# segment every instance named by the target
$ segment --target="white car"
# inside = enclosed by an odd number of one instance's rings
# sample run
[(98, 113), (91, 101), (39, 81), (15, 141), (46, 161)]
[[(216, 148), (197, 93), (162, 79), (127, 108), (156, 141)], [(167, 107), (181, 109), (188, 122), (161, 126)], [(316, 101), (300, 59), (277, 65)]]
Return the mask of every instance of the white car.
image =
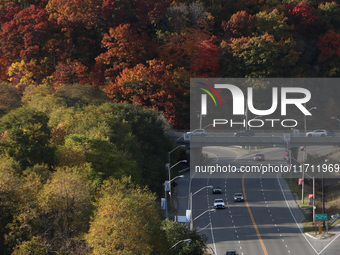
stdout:
[(219, 198), (220, 199), (215, 199), (214, 204), (214, 208), (217, 209), (221, 209), (219, 208), (223, 209), (225, 208), (225, 204), (223, 199)]
[(196, 129), (196, 130), (189, 132), (187, 132), (187, 134), (197, 136), (206, 136), (207, 134), (206, 130), (204, 129)]
[(328, 135), (326, 134), (328, 134), (326, 130), (315, 130), (311, 132), (308, 132), (307, 131), (306, 136), (311, 137), (324, 137)]

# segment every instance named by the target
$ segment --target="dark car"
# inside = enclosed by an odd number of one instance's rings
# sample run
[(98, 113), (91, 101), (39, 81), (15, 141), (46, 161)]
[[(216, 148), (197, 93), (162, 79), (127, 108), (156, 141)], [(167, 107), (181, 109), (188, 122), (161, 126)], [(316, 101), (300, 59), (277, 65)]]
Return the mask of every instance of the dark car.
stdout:
[(215, 194), (221, 194), (222, 193), (222, 189), (221, 188), (217, 186), (218, 187), (214, 187), (212, 190), (212, 193)]
[(325, 136), (336, 136), (335, 132), (333, 131), (327, 131), (327, 135)]
[(253, 130), (242, 130), (237, 132), (236, 133), (235, 131), (234, 136), (238, 137), (243, 136), (254, 136), (255, 134)]
[(256, 154), (254, 157), (254, 161), (264, 161), (265, 159), (265, 158), (264, 154)]
[(238, 253), (236, 253), (236, 250), (227, 250), (226, 253), (226, 255), (238, 255)]

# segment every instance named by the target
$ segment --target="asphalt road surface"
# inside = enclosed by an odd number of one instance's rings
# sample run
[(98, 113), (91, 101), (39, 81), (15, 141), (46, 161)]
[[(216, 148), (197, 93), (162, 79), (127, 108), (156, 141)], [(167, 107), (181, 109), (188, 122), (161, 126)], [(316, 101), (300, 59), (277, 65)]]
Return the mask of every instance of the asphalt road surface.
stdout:
[[(326, 240), (317, 240), (302, 233), (301, 226), (304, 216), (298, 208), (291, 194), (285, 181), (277, 175), (268, 176), (264, 178), (263, 174), (247, 174), (241, 173), (227, 174), (222, 178), (213, 178), (213, 174), (210, 178), (191, 178), (187, 172), (186, 178), (180, 179), (178, 187), (178, 215), (185, 215), (185, 211), (189, 206), (188, 194), (210, 185), (222, 187), (222, 194), (212, 194), (211, 188), (205, 188), (193, 196), (193, 219), (197, 218), (194, 222), (194, 228), (208, 237), (208, 244), (217, 255), (225, 254), (227, 249), (235, 249), (241, 255), (253, 254), (278, 255), (284, 254), (309, 255), (315, 254), (340, 255), (340, 239), (338, 235)], [(254, 152), (230, 148), (212, 147), (204, 150), (210, 157), (221, 164), (227, 164), (231, 162), (239, 164), (261, 164), (252, 160)], [(282, 159), (282, 149), (278, 148), (263, 149), (267, 161), (278, 162)], [(227, 209), (219, 209), (215, 212), (205, 212), (213, 207), (214, 198), (223, 198)], [(245, 197), (245, 202), (233, 202), (234, 193), (243, 193)]]

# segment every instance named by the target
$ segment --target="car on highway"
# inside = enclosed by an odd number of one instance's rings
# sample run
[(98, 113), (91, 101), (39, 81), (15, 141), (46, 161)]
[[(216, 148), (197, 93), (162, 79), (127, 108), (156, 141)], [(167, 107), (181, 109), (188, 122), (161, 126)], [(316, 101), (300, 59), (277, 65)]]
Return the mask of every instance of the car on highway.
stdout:
[(244, 201), (244, 197), (242, 193), (235, 193), (234, 196), (234, 202), (243, 202)]
[(317, 129), (319, 130), (315, 130), (311, 132), (307, 132), (306, 135), (308, 137), (323, 137), (327, 136), (327, 131), (322, 129)]
[(253, 161), (264, 161), (265, 159), (265, 158), (264, 154), (256, 154), (253, 159), (255, 160)]
[(206, 130), (204, 129), (197, 129), (190, 132), (185, 133), (189, 135), (200, 136), (206, 136), (207, 134)]
[(233, 250), (230, 249), (226, 251), (226, 255), (237, 255), (239, 254), (235, 251), (237, 250), (231, 249)]
[(235, 131), (234, 136), (238, 137), (243, 136), (254, 136), (255, 134), (253, 130), (242, 130), (237, 132), (236, 133)]
[(216, 187), (213, 188), (212, 191), (213, 194), (221, 194), (222, 192), (222, 191), (221, 187), (216, 186)]
[(221, 198), (217, 199), (215, 199), (214, 204), (214, 208), (217, 209), (223, 209), (225, 208), (225, 204), (223, 199)]

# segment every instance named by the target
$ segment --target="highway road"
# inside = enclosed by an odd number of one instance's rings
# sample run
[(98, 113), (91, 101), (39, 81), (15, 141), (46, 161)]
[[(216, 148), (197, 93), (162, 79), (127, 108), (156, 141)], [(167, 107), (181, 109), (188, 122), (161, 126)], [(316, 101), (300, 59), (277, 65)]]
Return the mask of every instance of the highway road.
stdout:
[[(222, 194), (212, 194), (211, 189), (206, 188), (193, 196), (193, 218), (202, 215), (194, 221), (194, 228), (207, 236), (209, 246), (219, 255), (225, 254), (227, 249), (236, 249), (239, 254), (272, 255), (290, 254), (305, 255), (320, 254), (331, 255), (340, 254), (340, 239), (335, 236), (331, 239), (322, 241), (314, 239), (302, 233), (300, 223), (305, 218), (297, 207), (285, 181), (276, 175), (264, 178), (261, 174), (255, 174), (248, 176), (243, 173), (229, 174), (222, 178), (199, 178), (190, 178), (187, 172), (187, 178), (180, 179), (178, 187), (179, 214), (185, 215), (185, 211), (188, 207), (188, 194), (210, 185), (222, 187)], [(212, 159), (221, 164), (260, 164), (251, 160), (255, 152), (227, 147), (209, 147), (204, 150)], [(283, 149), (279, 148), (263, 149), (267, 162), (282, 162)], [(220, 209), (215, 212), (203, 213), (208, 209), (213, 208), (214, 198), (223, 198), (227, 209)], [(242, 192), (246, 198), (246, 202), (234, 202), (233, 197), (235, 192)], [(333, 150), (330, 146), (322, 151)], [(319, 151), (312, 148), (308, 152)]]

